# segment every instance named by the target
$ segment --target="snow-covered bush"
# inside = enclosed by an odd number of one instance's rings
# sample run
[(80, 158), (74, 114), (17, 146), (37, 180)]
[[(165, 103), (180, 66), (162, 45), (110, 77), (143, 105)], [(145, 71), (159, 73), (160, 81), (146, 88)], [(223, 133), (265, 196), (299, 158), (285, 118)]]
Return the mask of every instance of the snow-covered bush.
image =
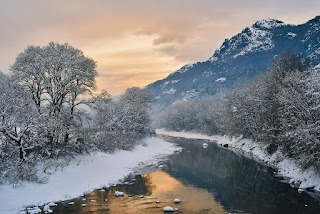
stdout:
[(112, 99), (104, 92), (95, 105), (97, 113), (95, 119), (95, 140), (98, 144), (98, 148), (108, 151), (116, 149), (116, 148), (128, 150), (132, 149), (138, 141), (145, 137), (153, 134), (153, 130), (151, 127), (149, 113), (150, 105), (153, 99), (150, 91), (146, 89), (142, 89), (136, 87), (127, 89), (125, 93), (116, 99)]
[(0, 162), (1, 160), (0, 169), (0, 183), (11, 183), (18, 184), (21, 180), (36, 181), (38, 182), (42, 180), (37, 175), (37, 171), (36, 167), (37, 161), (38, 160), (37, 156), (31, 155), (33, 156), (27, 156), (23, 162), (18, 158), (16, 157), (19, 157), (19, 150), (15, 149), (15, 146), (11, 144), (7, 144), (6, 142), (2, 142), (0, 145)]

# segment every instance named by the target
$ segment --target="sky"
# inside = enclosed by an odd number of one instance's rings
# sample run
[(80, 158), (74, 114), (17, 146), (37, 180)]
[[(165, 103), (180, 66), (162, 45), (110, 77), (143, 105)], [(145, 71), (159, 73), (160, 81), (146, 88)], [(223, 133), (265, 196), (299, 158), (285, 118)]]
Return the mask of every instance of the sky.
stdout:
[(29, 45), (46, 45), (51, 41), (62, 43), (66, 42), (83, 51), (85, 55), (96, 61), (99, 75), (97, 79), (97, 91), (106, 90), (113, 95), (120, 95), (126, 88), (134, 86), (143, 87), (155, 81), (163, 78), (188, 63), (207, 60), (222, 43), (224, 39), (229, 38), (238, 33), (243, 29), (264, 18), (276, 18), (288, 24), (302, 24), (320, 14), (320, 0), (314, 0), (271, 0), (267, 1), (247, 0), (140, 0), (119, 0), (115, 1), (103, 0), (27, 0), (0, 0), (0, 71), (7, 73), (16, 56)]

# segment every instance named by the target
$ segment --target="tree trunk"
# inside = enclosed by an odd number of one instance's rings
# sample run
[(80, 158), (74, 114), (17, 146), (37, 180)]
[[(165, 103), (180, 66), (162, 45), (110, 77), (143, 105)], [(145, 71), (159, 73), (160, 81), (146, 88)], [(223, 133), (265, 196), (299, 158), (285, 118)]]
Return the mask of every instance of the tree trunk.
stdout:
[(65, 146), (67, 144), (69, 140), (69, 138), (68, 129), (69, 131), (68, 127), (67, 130), (65, 134), (64, 140)]
[(70, 110), (70, 114), (69, 121), (67, 121), (66, 126), (66, 132), (64, 137), (64, 141), (65, 145), (68, 143), (69, 139), (69, 132), (71, 124), (73, 119), (74, 110), (75, 106), (73, 101), (72, 104), (72, 106)]
[(23, 148), (21, 140), (19, 142), (19, 151), (20, 159), (23, 163), (25, 160), (25, 152)]

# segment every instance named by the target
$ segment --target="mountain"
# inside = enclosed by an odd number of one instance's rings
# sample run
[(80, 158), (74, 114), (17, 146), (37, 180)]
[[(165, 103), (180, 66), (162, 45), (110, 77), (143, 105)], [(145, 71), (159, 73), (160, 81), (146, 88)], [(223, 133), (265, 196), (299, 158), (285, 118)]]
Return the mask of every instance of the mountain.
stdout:
[(304, 59), (310, 59), (311, 63), (315, 65), (320, 64), (320, 15), (304, 24), (298, 25), (289, 25), (274, 19), (266, 19), (258, 21), (251, 26), (246, 28), (241, 32), (230, 39), (226, 39), (220, 48), (215, 51), (213, 55), (207, 61), (194, 63), (185, 65), (165, 78), (155, 82), (146, 87), (152, 91), (157, 101), (163, 107), (168, 106), (179, 100), (188, 100), (203, 96), (212, 95), (227, 90), (248, 80), (262, 72), (266, 71), (272, 60), (278, 55), (286, 51), (290, 51), (298, 54)]

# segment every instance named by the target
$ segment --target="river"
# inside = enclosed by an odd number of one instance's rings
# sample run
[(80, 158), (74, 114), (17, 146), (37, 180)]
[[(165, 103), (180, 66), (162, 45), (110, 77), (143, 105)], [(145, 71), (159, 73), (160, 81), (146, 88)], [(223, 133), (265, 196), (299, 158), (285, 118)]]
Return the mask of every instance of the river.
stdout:
[[(306, 192), (298, 193), (297, 189), (284, 182), (282, 178), (276, 177), (274, 169), (256, 161), (238, 151), (221, 147), (215, 143), (201, 140), (191, 140), (175, 138), (166, 139), (184, 148), (182, 152), (170, 156), (167, 161), (163, 161), (163, 168), (155, 167), (147, 173), (130, 175), (119, 184), (109, 188), (99, 189), (75, 199), (61, 202), (53, 210), (55, 214), (114, 213), (163, 213), (163, 207), (170, 206), (179, 209), (173, 213), (230, 213), (275, 214), (282, 213), (299, 214), (320, 213), (320, 200)], [(115, 190), (124, 192), (125, 197), (114, 197)], [(172, 201), (178, 197), (182, 203), (176, 204)], [(204, 148), (202, 143), (208, 143), (208, 147)]]

